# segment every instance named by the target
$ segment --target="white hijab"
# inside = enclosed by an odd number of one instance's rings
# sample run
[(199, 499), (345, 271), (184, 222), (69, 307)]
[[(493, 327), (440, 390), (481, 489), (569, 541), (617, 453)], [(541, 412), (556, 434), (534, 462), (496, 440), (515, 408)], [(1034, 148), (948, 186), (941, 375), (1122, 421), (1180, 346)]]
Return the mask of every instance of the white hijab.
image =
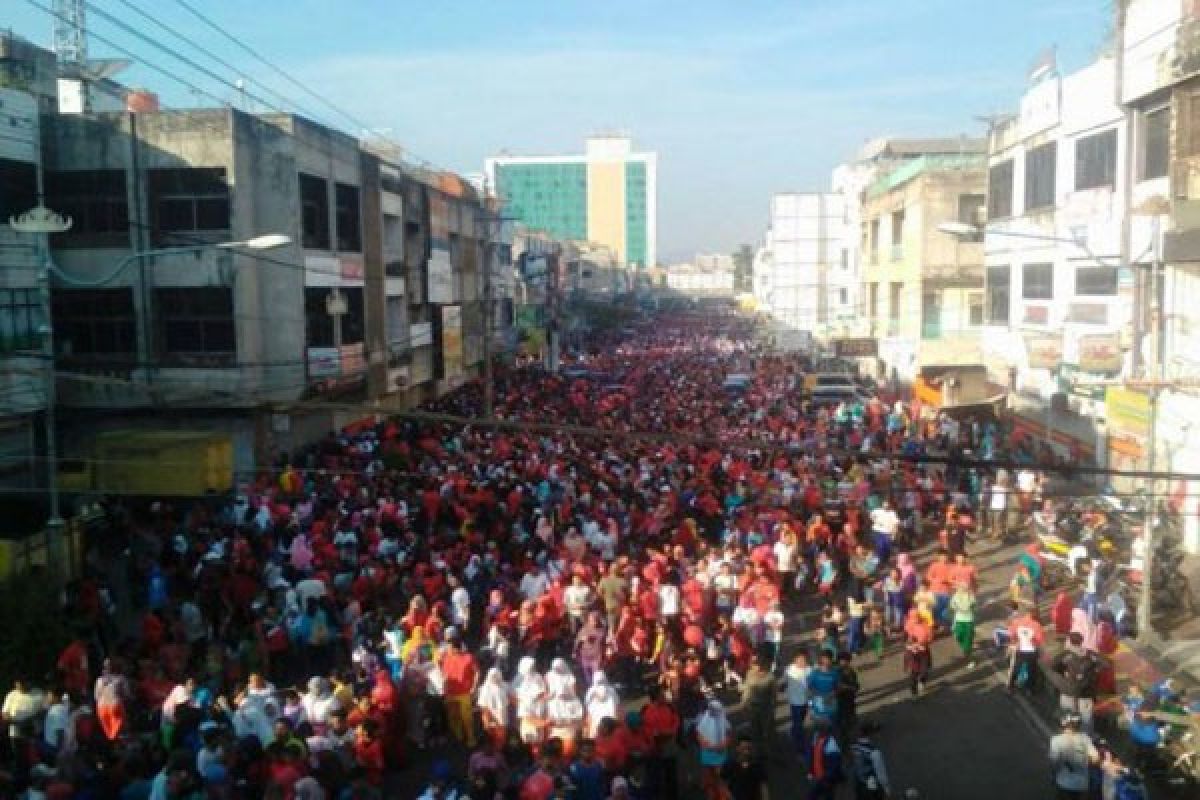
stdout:
[(709, 702), (708, 707), (700, 717), (697, 723), (697, 732), (705, 741), (720, 743), (726, 740), (730, 732), (730, 724), (727, 718), (723, 707), (719, 700), (714, 699)]
[(614, 688), (609, 684), (603, 671), (597, 670), (594, 674), (591, 688), (587, 692), (585, 701), (589, 723), (588, 735), (594, 737), (598, 730), (599, 724), (604, 718), (619, 719), (619, 698)]
[(517, 701), (517, 718), (538, 717), (544, 712), (547, 690), (546, 680), (535, 669), (536, 661), (531, 657), (523, 657), (519, 663), (518, 672), (513, 688)]
[(560, 658), (555, 658), (552, 662), (550, 671), (545, 676), (549, 696), (553, 698), (566, 692), (575, 693), (575, 677), (566, 662)]
[(512, 693), (509, 687), (505, 682), (500, 669), (492, 667), (488, 672), (484, 682), (479, 691), (477, 706), (482, 709), (486, 709), (494, 718), (507, 723), (509, 703)]

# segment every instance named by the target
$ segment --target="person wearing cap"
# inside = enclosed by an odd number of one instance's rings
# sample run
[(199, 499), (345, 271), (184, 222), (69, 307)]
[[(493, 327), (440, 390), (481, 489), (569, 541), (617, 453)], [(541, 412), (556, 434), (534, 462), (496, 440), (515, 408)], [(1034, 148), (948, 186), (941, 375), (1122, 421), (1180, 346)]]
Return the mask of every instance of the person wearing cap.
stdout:
[(1062, 717), (1062, 731), (1050, 739), (1049, 757), (1057, 799), (1062, 800), (1082, 800), (1088, 796), (1091, 767), (1099, 762), (1099, 753), (1089, 737), (1081, 731), (1081, 720), (1077, 714), (1069, 712)]

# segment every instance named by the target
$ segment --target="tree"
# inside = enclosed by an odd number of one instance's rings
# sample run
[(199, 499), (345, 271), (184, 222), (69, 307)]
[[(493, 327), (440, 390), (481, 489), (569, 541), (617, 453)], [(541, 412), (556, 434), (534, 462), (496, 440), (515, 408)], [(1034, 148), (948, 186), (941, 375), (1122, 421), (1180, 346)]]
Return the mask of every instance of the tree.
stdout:
[(732, 256), (735, 265), (734, 280), (734, 289), (738, 292), (750, 292), (753, 287), (753, 272), (754, 250), (749, 244), (741, 244)]

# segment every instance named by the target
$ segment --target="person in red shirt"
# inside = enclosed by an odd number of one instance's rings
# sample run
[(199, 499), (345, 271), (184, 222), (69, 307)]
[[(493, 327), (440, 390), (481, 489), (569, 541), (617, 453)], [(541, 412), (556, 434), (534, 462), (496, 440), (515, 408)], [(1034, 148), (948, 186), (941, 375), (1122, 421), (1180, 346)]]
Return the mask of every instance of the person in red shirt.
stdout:
[(444, 695), (448, 724), (452, 735), (460, 742), (473, 749), (476, 743), (472, 706), (472, 697), (478, 685), (478, 667), (475, 657), (464, 649), (460, 638), (456, 632), (449, 639), (446, 650), (442, 656), (440, 665), (444, 680)]
[(615, 720), (606, 717), (600, 724), (595, 741), (595, 753), (608, 773), (619, 773), (623, 771), (628, 761), (629, 753), (629, 742), (626, 729)]
[(82, 695), (90, 689), (90, 681), (87, 646), (81, 639), (75, 638), (62, 651), (57, 662), (57, 668), (61, 675), (64, 688), (71, 692)]
[(367, 781), (371, 786), (378, 787), (382, 786), (385, 763), (383, 745), (375, 720), (366, 719), (358, 729), (354, 747), (355, 760), (359, 768), (364, 771)]
[(935, 605), (933, 611), (935, 625), (942, 626), (947, 624), (946, 614), (953, 586), (952, 568), (946, 550), (939, 550), (935, 557), (935, 561), (927, 568), (926, 579), (935, 598)]
[(951, 582), (954, 587), (965, 585), (974, 592), (978, 590), (978, 572), (976, 567), (970, 563), (965, 553), (959, 551), (955, 558), (955, 562), (951, 567)]

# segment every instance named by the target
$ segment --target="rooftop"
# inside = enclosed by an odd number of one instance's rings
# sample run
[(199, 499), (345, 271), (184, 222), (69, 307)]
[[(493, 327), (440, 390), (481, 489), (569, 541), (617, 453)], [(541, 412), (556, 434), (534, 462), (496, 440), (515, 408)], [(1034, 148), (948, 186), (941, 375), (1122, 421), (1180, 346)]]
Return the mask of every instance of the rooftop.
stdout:
[(882, 176), (867, 188), (867, 197), (874, 198), (891, 191), (903, 185), (925, 173), (932, 172), (956, 170), (983, 169), (986, 165), (986, 153), (979, 153), (948, 155), (925, 155), (903, 164)]
[(880, 138), (868, 142), (859, 153), (859, 160), (866, 161), (884, 158), (902, 158), (929, 155), (955, 155), (975, 153), (987, 153), (987, 138), (959, 137), (927, 138)]

